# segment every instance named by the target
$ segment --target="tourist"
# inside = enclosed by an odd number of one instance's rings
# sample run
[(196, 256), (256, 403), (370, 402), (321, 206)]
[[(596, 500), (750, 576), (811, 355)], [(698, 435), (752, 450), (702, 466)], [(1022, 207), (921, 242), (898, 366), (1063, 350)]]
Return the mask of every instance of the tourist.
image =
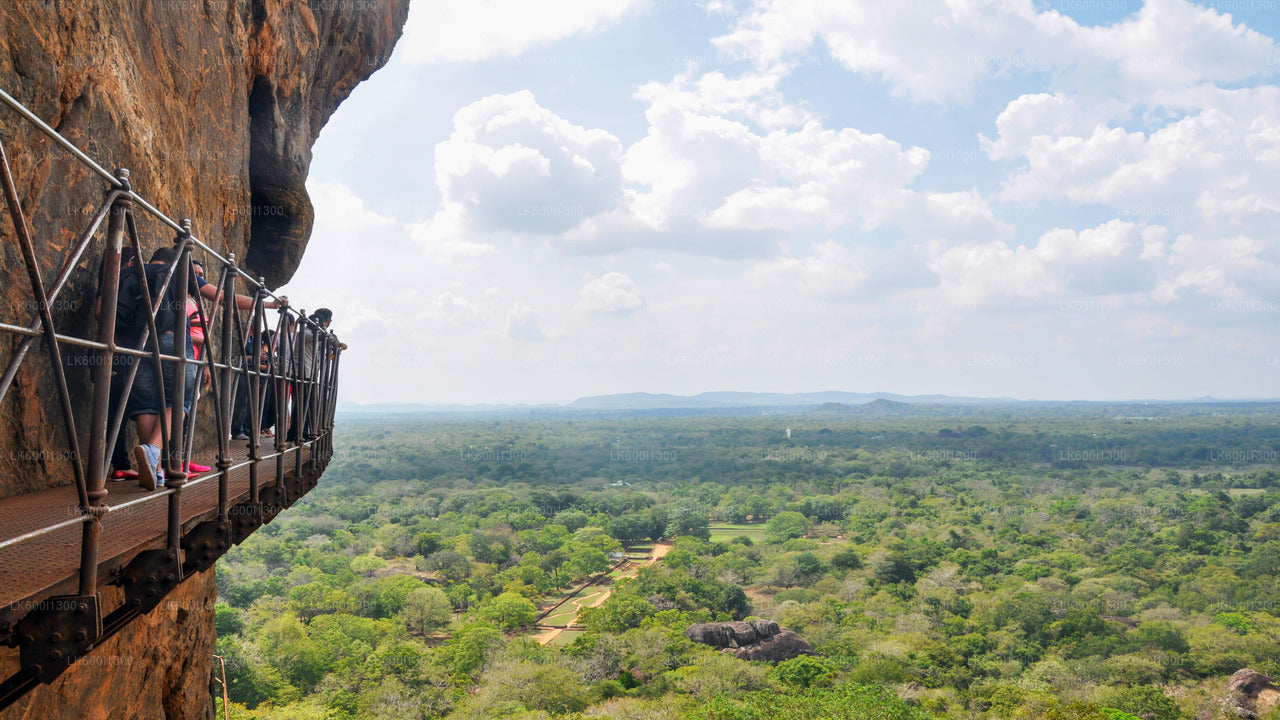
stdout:
[[(176, 363), (172, 361), (161, 362), (162, 377), (156, 378), (154, 361), (144, 360), (140, 364), (129, 397), (128, 414), (136, 423), (140, 445), (134, 449), (134, 460), (138, 463), (139, 485), (150, 490), (163, 485), (163, 471), (159, 468), (162, 438), (161, 412), (166, 411), (172, 418), (172, 392)], [(157, 249), (150, 260), (143, 268), (155, 307), (155, 326), (159, 335), (157, 342), (162, 355), (173, 355), (181, 343), (187, 358), (194, 358), (194, 345), (188, 326), (181, 340), (176, 339), (172, 329), (177, 321), (173, 314), (178, 307), (183, 307), (182, 324), (187, 326), (185, 313), (187, 288), (180, 289), (171, 281), (162, 300), (158, 290), (177, 253), (176, 247), (167, 246)], [(189, 413), (196, 386), (197, 365), (188, 363), (184, 375), (184, 411)], [(221, 291), (198, 275), (192, 275), (190, 289), (217, 302), (223, 297)], [(141, 296), (135, 271), (121, 274), (121, 298)], [(118, 306), (117, 321), (119, 325), (122, 312), (130, 316), (130, 327), (134, 324), (138, 302), (134, 300), (132, 309)], [(235, 299), (237, 307), (246, 309), (253, 308), (253, 298), (238, 294)], [(160, 383), (164, 383), (165, 407), (160, 407)], [(287, 306), (287, 299), (268, 303), (268, 307)]]

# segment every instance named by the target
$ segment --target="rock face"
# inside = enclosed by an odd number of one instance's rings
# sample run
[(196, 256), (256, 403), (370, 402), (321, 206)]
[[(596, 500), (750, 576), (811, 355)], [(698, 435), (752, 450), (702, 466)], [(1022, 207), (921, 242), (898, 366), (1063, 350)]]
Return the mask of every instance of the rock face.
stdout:
[(0, 714), (0, 720), (104, 720), (127, 719), (204, 720), (213, 717), (209, 686), (215, 640), (213, 620), (216, 597), (215, 570), (210, 570), (185, 579), (156, 609), (137, 619), (71, 667), (51, 685), (39, 685)]
[(1248, 669), (1241, 669), (1232, 675), (1228, 683), (1228, 689), (1236, 697), (1239, 714), (1243, 718), (1254, 720), (1271, 709), (1280, 706), (1280, 689), (1271, 678), (1261, 673)]
[[(243, 265), (275, 287), (292, 277), (305, 248), (314, 217), (304, 185), (313, 142), (328, 118), (354, 87), (388, 60), (407, 16), (408, 0), (238, 0), (163, 2), (148, 0), (78, 0), (74, 2), (22, 2), (0, 4), (0, 87), (110, 170), (129, 167), (133, 188), (174, 219), (192, 218), (196, 236), (219, 252), (235, 252)], [(105, 194), (107, 184), (9, 110), (1, 108), (0, 131), (47, 279), (56, 273), (69, 247)], [(0, 410), (0, 497), (70, 482), (61, 418), (49, 370), (23, 369)], [(36, 317), (7, 210), (0, 217), (0, 321), (27, 325)], [(96, 270), (102, 250), (101, 234), (70, 280), (54, 311), (62, 332), (79, 335), (91, 329)], [(139, 229), (146, 251), (172, 239), (174, 231), (139, 214)], [(88, 368), (69, 367), (69, 382), (80, 405), (88, 396)], [(0, 370), (7, 365), (12, 344), (6, 335), (0, 345)]]
[(794, 631), (780, 627), (775, 621), (758, 619), (750, 622), (739, 621), (720, 623), (703, 623), (690, 626), (685, 633), (690, 640), (715, 647), (731, 653), (739, 659), (777, 662), (813, 653), (813, 647)]

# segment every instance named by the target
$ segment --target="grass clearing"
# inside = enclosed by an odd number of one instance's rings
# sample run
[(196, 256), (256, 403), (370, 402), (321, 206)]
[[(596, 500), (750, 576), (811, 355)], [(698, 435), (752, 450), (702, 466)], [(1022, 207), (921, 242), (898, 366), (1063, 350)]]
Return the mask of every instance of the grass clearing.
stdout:
[(580, 630), (563, 630), (549, 644), (557, 646), (570, 644), (579, 637), (586, 633)]
[(722, 524), (710, 526), (710, 540), (714, 542), (727, 542), (737, 537), (744, 536), (751, 539), (753, 543), (765, 541), (765, 524)]

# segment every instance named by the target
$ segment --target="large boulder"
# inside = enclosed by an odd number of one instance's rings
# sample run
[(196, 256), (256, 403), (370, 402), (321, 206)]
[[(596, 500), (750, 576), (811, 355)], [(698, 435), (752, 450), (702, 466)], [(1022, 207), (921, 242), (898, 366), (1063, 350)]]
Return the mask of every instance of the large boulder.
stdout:
[(758, 661), (779, 662), (800, 656), (813, 654), (813, 646), (798, 634), (788, 629), (781, 629), (777, 634), (763, 639), (756, 643), (738, 648), (734, 653), (736, 657), (746, 660)]
[(1233, 674), (1228, 683), (1228, 689), (1235, 697), (1239, 715), (1248, 720), (1255, 720), (1262, 714), (1280, 705), (1280, 689), (1270, 677), (1248, 668), (1240, 670)]
[(718, 623), (701, 623), (690, 626), (685, 633), (690, 640), (730, 652), (740, 659), (777, 662), (813, 652), (812, 646), (799, 635), (771, 620), (757, 619), (750, 622), (739, 621)]

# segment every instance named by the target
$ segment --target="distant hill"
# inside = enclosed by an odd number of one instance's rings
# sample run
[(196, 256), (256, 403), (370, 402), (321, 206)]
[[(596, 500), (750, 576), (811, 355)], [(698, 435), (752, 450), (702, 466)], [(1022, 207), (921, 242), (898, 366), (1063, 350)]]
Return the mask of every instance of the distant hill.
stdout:
[(906, 396), (890, 393), (859, 393), (835, 391), (806, 393), (707, 392), (689, 396), (643, 393), (614, 394), (581, 398), (564, 407), (582, 409), (651, 409), (761, 407), (811, 407), (826, 404), (863, 405), (876, 401), (892, 401), (904, 404), (996, 404), (1017, 402), (1007, 398), (954, 397), (943, 395)]
[(450, 404), (394, 403), (366, 404), (339, 401), (338, 412), (345, 415), (417, 415), (452, 421), (494, 420), (505, 419), (706, 417), (792, 414), (813, 417), (861, 417), (872, 418), (909, 417), (929, 418), (982, 416), (1011, 418), (1034, 416), (1073, 417), (1090, 416), (1135, 421), (1190, 415), (1280, 412), (1280, 403), (1274, 400), (1228, 400), (1201, 398), (1183, 400), (1047, 401), (936, 395), (909, 395), (830, 391), (805, 393), (710, 392), (687, 396), (671, 394), (633, 393), (584, 397), (567, 404)]
[(929, 414), (926, 408), (908, 403), (881, 398), (859, 405), (850, 405), (839, 403), (824, 403), (806, 411), (806, 415), (818, 417), (896, 417), (913, 416)]

